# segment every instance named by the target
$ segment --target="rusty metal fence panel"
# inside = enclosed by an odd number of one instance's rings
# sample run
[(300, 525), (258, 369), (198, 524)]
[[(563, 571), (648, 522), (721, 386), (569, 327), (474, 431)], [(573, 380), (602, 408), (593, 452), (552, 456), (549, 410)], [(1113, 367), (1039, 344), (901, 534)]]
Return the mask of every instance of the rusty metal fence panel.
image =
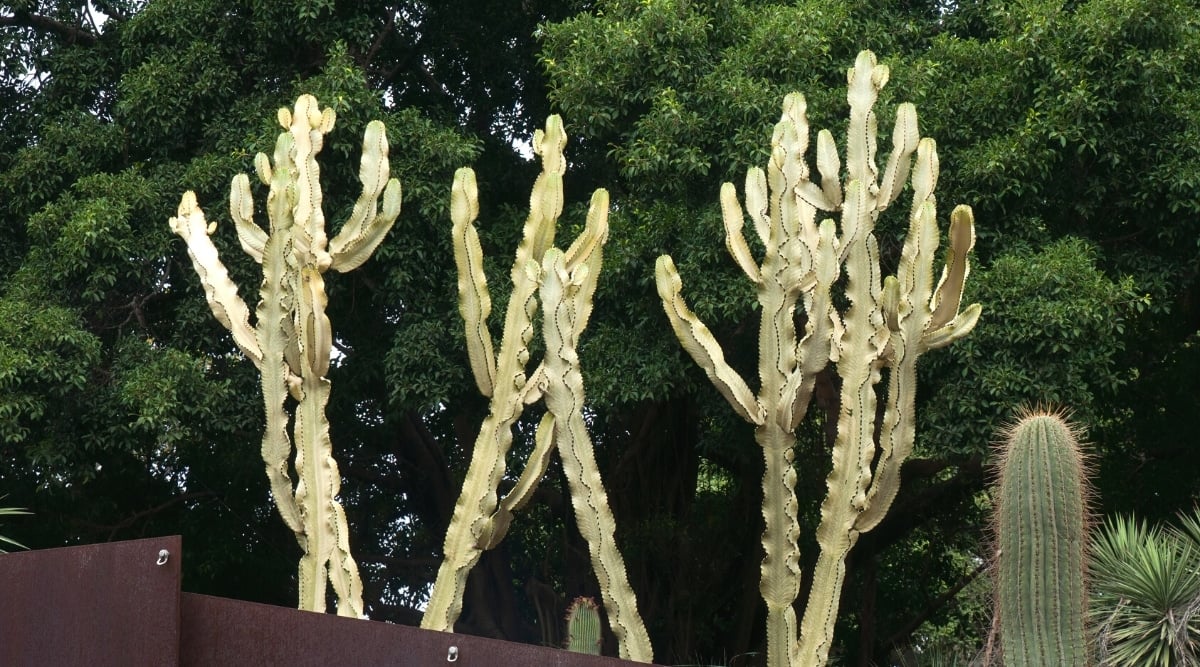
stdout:
[(254, 667), (269, 665), (439, 667), (619, 667), (637, 664), (612, 658), (579, 654), (557, 649), (420, 629), (412, 627), (359, 620), (196, 594), (184, 593), (182, 601), (182, 628), (181, 667)]
[(0, 555), (0, 666), (9, 667), (75, 666), (116, 667), (171, 667), (178, 665), (181, 537), (169, 537)]
[(181, 537), (162, 538), (0, 555), (0, 667), (222, 667), (325, 666), (358, 667), (392, 666), (405, 667), (633, 667), (636, 663), (550, 648), (301, 611), (293, 609), (180, 592)]

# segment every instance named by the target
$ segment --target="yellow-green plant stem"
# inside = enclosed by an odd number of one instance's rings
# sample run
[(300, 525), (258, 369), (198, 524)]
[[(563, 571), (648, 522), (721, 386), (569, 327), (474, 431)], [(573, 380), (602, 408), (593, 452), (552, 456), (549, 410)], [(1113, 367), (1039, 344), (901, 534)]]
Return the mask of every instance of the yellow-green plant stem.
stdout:
[(420, 627), (451, 632), (460, 614), (467, 578), (483, 551), (497, 543), (507, 525), (498, 533), (494, 517), (499, 509), (499, 484), (506, 471), (506, 458), (512, 444), (512, 428), (523, 413), (527, 389), (531, 389), (527, 369), (530, 342), (535, 332), (533, 322), (537, 307), (536, 294), (540, 277), (537, 263), (553, 242), (557, 220), (562, 210), (562, 178), (566, 163), (561, 154), (567, 138), (556, 116), (547, 121), (547, 130), (536, 132), (533, 145), (544, 166), (534, 184), (530, 210), (510, 273), (512, 285), (499, 352), (494, 356), (492, 338), (486, 322), (491, 306), (479, 237), (473, 225), (478, 215), (478, 194), (474, 172), (466, 168), (457, 171), (451, 198), (452, 233), (458, 277), (459, 304), (466, 331), (468, 354), (479, 391), (490, 398), (488, 412), (477, 437), (468, 470), (445, 537), (442, 562)]
[[(468, 355), (476, 385), (491, 400), (446, 537), (443, 560), (421, 626), (425, 628), (451, 632), (460, 614), (468, 574), (485, 550), (495, 547), (506, 534), (515, 512), (528, 502), (559, 443), (579, 528), (587, 541), (608, 614), (622, 657), (650, 663), (651, 647), (615, 541), (615, 524), (603, 489), (582, 414), (584, 396), (576, 346), (589, 318), (607, 236), (608, 193), (600, 189), (594, 193), (583, 232), (564, 253), (553, 246), (557, 221), (562, 212), (565, 134), (558, 116), (549, 117), (544, 131), (535, 132), (533, 146), (544, 167), (533, 187), (530, 210), (510, 274), (513, 283), (502, 340), (496, 353), (487, 321), (491, 306), (478, 235), (473, 225), (478, 214), (478, 194), (473, 171), (463, 168), (456, 173), (451, 199), (452, 234), (458, 277), (459, 306), (465, 329)], [(548, 410), (537, 430), (535, 447), (511, 492), (500, 499), (499, 488), (512, 442), (512, 428), (527, 405), (545, 396)], [(539, 293), (546, 311), (543, 333), (547, 349), (546, 358), (531, 372), (527, 372)]]
[[(897, 106), (892, 152), (881, 175), (875, 163), (876, 121), (872, 109), (890, 73), (864, 50), (848, 73), (849, 122), (844, 170), (832, 134), (820, 131), (815, 147), (819, 184), (809, 179), (806, 101), (798, 92), (787, 96), (772, 138), (772, 154), (766, 170), (750, 169), (745, 180), (745, 215), (732, 184), (723, 184), (720, 197), (729, 253), (755, 286), (762, 313), (759, 340), (759, 389), (756, 394), (725, 361), (719, 344), (681, 298), (681, 280), (669, 255), (659, 258), (655, 275), (659, 292), (677, 338), (739, 415), (755, 426), (756, 441), (764, 453), (763, 503), (764, 529), (760, 590), (767, 607), (767, 662), (770, 667), (823, 665), (829, 656), (848, 554), (860, 535), (876, 527), (889, 508), (898, 490), (900, 466), (913, 449), (916, 359), (925, 351), (949, 344), (971, 331), (981, 313), (978, 303), (958, 312), (974, 235), (970, 208), (960, 207), (953, 212), (945, 269), (935, 288), (932, 271), (939, 237), (933, 193), (939, 169), (934, 141), (919, 138), (915, 108), (910, 103)], [(798, 629), (793, 605), (800, 589), (797, 507), (793, 462), (794, 432), (808, 410), (817, 377), (831, 363), (840, 379), (837, 430), (817, 535), (819, 553), (804, 615)], [(882, 279), (874, 230), (876, 219), (899, 195), (911, 172), (913, 202), (897, 275)], [(742, 233), (747, 213), (764, 247), (763, 261), (757, 263)], [(885, 368), (890, 372), (883, 419), (876, 441), (877, 386)], [(843, 314), (834, 309), (831, 289), (840, 279), (848, 307)], [(802, 334), (793, 323), (798, 305), (806, 315)], [(821, 211), (840, 214), (840, 222), (816, 219)]]
[[(331, 268), (340, 272), (352, 271), (369, 258), (399, 215), (401, 203), (400, 183), (389, 177), (388, 145), (383, 124), (375, 120), (365, 128), (359, 176), (363, 188), (352, 212), (333, 239), (327, 238), (316, 156), (337, 119), (331, 108), (322, 109), (312, 95), (299, 96), (293, 111), (281, 108), (276, 117), (285, 131), (277, 139), (273, 161), (260, 152), (254, 162), (259, 180), (270, 189), (267, 198), (268, 229), (264, 230), (254, 221), (254, 206), (248, 175), (235, 176), (230, 188), (230, 210), (242, 249), (262, 266), (263, 274), (254, 325), (209, 236), (216, 230), (216, 223), (208, 223), (192, 192), (185, 193), (170, 227), (184, 239), (214, 316), (231, 332), (234, 342), (261, 372), (265, 427), (261, 450), (271, 490), (280, 512), (304, 552), (299, 565), (299, 608), (324, 612), (328, 585), (334, 586), (338, 615), (362, 617), (362, 585), (350, 548), (347, 520), (338, 499), (340, 479), (325, 411), (331, 386), (327, 377), (333, 338), (322, 274)], [(290, 474), (292, 451), (298, 477), (294, 490)], [(294, 416), (287, 412), (288, 395), (296, 402)]]
[[(607, 498), (583, 415), (585, 396), (576, 345), (582, 328), (578, 326), (584, 300), (590, 301), (596, 277), (588, 265), (581, 265), (568, 275), (564, 253), (552, 248), (543, 259), (541, 297), (545, 310), (543, 329), (547, 351), (544, 366), (547, 382), (544, 394), (548, 410), (554, 415), (554, 437), (560, 453), (578, 528), (588, 545), (593, 569), (597, 577), (612, 629), (617, 638), (621, 658), (641, 662), (652, 662), (653, 656), (648, 634), (638, 611), (636, 598), (628, 581), (623, 559), (616, 545), (616, 525)], [(598, 252), (593, 267), (599, 271)]]

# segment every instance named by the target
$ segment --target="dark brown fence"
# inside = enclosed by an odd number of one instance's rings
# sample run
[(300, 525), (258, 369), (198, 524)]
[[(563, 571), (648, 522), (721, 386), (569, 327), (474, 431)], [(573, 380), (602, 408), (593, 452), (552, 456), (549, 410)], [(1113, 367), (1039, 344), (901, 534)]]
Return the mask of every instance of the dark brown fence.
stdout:
[(171, 537), (0, 555), (0, 666), (176, 667), (364, 666), (465, 667), (632, 667), (636, 663), (554, 649), (408, 627), (181, 592), (180, 583), (181, 537)]

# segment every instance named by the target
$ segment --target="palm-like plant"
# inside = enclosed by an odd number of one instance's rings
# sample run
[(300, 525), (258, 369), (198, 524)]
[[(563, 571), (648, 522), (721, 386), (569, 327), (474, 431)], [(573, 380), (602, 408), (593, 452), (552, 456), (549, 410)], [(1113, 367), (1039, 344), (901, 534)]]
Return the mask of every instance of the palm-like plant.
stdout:
[(1093, 542), (1091, 556), (1091, 616), (1097, 641), (1097, 656), (1102, 666), (1168, 667), (1200, 664), (1200, 512), (1191, 516), (1180, 516), (1182, 528), (1149, 526), (1130, 517), (1118, 517), (1106, 523)]
[[(8, 553), (4, 545), (8, 545), (23, 549), (27, 547), (7, 537), (0, 535), (0, 553)], [(0, 517), (6, 516), (30, 514), (22, 508), (10, 507), (0, 507)]]

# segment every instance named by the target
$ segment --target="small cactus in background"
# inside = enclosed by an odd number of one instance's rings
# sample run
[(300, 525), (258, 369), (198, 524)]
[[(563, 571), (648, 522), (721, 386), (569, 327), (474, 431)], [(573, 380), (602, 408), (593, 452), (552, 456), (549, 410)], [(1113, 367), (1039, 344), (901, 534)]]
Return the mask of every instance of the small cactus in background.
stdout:
[(597, 603), (591, 598), (585, 597), (577, 597), (569, 607), (566, 616), (567, 639), (566, 648), (573, 652), (597, 655), (601, 655), (601, 643), (602, 639), (599, 612)]
[(1087, 643), (1084, 632), (1087, 599), (1085, 575), (1089, 526), (1087, 470), (1079, 441), (1079, 430), (1066, 420), (1064, 413), (1038, 409), (1022, 413), (1004, 433), (1000, 444), (994, 522), (997, 556), (995, 568), (997, 611), (1004, 665), (1011, 667), (1087, 665)]

